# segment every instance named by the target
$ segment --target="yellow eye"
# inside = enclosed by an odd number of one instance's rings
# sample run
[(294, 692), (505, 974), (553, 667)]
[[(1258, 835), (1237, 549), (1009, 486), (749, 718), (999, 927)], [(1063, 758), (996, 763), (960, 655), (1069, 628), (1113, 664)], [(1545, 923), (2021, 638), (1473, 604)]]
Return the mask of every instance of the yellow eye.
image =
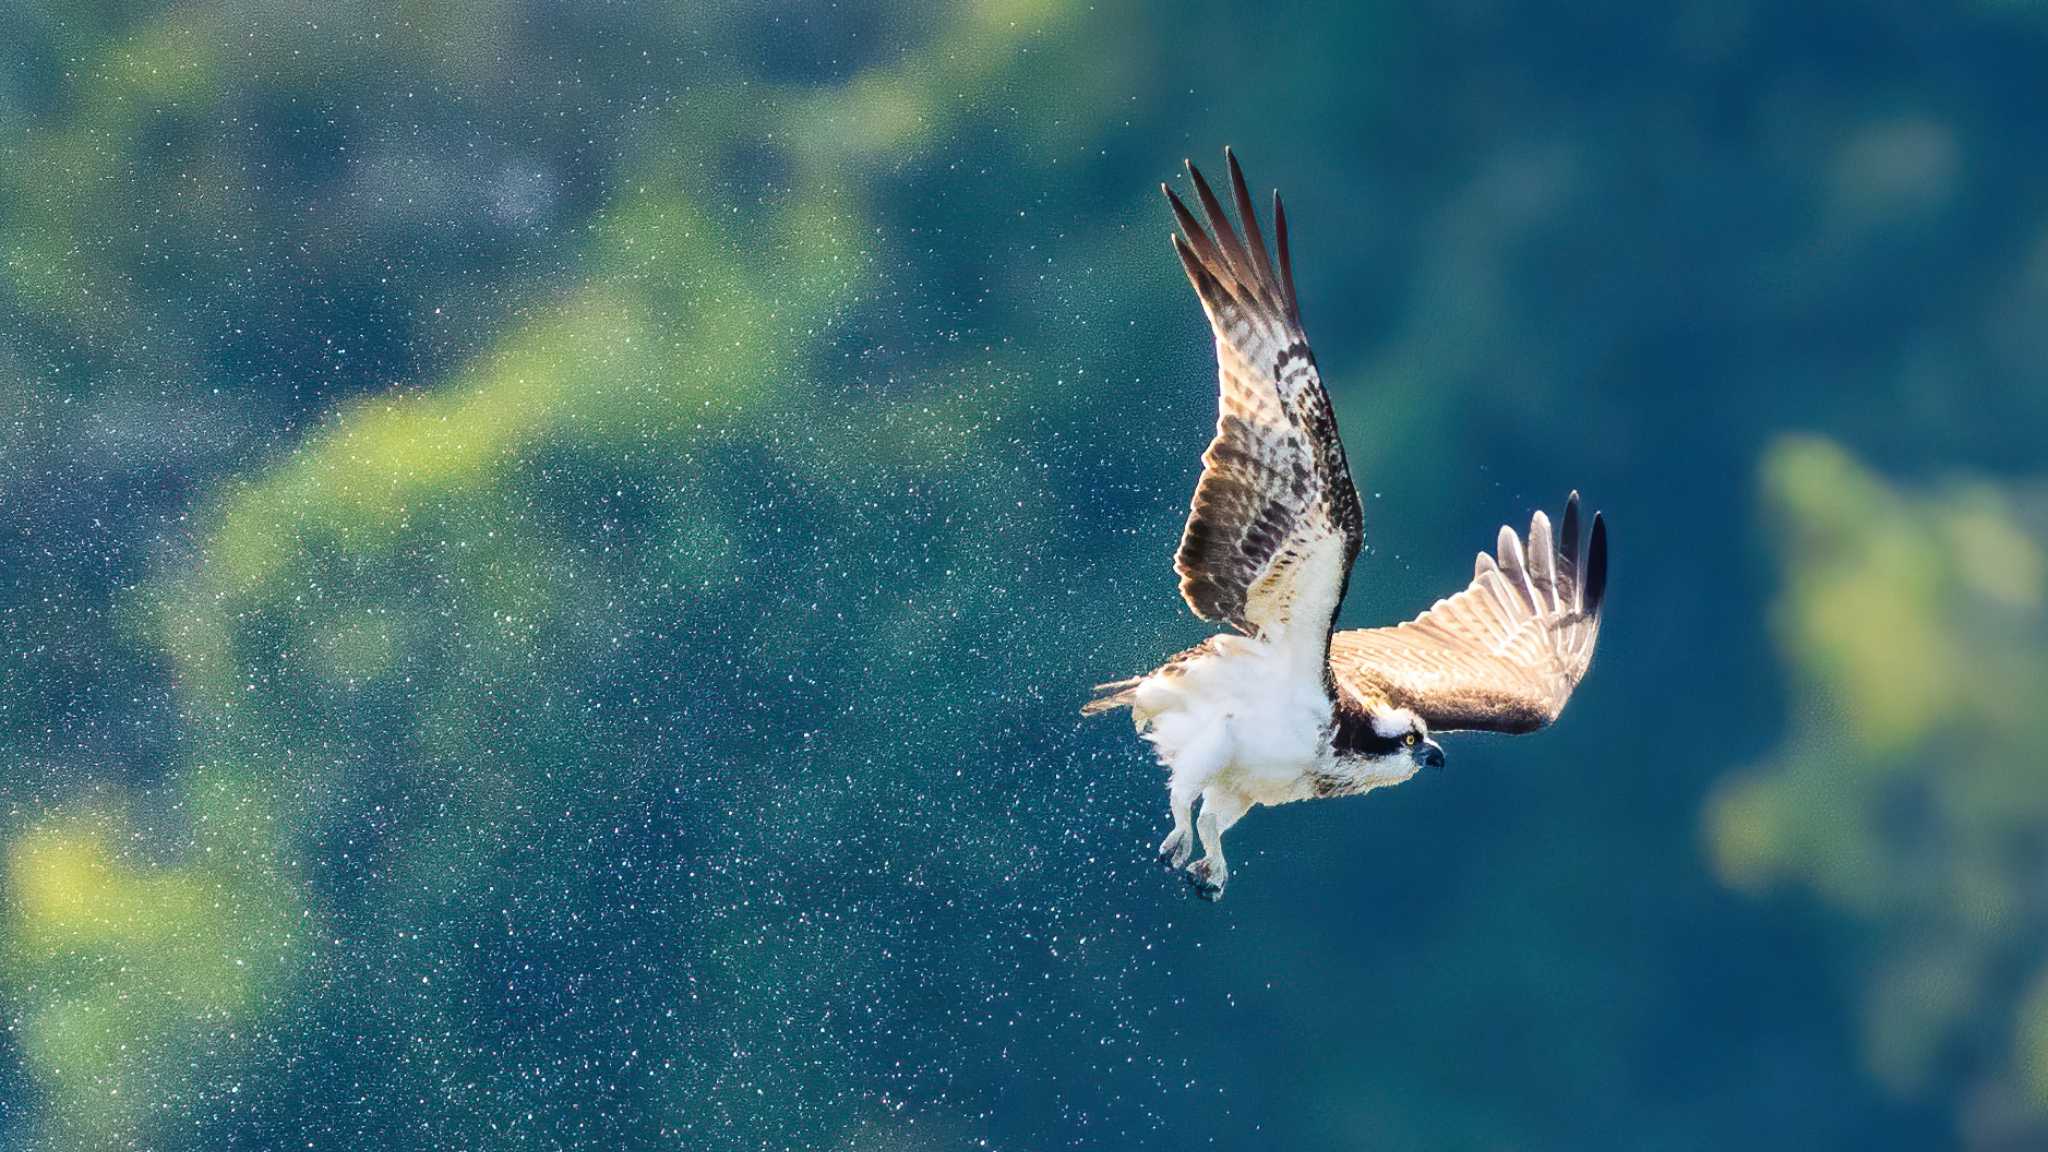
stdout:
[(1413, 747), (1418, 743), (1419, 739), (1418, 735), (1411, 732), (1404, 736), (1403, 743), (1406, 746)]

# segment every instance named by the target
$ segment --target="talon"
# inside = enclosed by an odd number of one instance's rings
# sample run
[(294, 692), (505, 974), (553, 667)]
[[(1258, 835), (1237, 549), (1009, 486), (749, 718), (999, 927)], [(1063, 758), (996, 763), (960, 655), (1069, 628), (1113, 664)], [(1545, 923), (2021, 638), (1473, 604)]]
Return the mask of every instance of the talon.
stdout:
[(1227, 869), (1217, 866), (1213, 858), (1206, 857), (1186, 866), (1186, 877), (1197, 893), (1202, 899), (1213, 902), (1222, 899), (1227, 878)]
[(1170, 869), (1179, 870), (1187, 864), (1190, 852), (1188, 831), (1176, 830), (1168, 835), (1159, 845), (1158, 856), (1161, 862)]

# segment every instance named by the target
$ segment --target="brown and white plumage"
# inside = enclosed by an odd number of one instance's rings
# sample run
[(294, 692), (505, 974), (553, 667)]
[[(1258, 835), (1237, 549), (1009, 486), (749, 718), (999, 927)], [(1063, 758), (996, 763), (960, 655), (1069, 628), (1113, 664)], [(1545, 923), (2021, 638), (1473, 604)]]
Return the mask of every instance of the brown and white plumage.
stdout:
[(1607, 582), (1605, 521), (1595, 515), (1587, 552), (1581, 556), (1579, 495), (1569, 497), (1559, 537), (1553, 542), (1551, 523), (1541, 511), (1535, 513), (1525, 542), (1503, 525), (1495, 554), (1478, 553), (1472, 584), (1411, 620), (1395, 626), (1339, 632), (1332, 639), (1329, 657), (1342, 709), (1407, 708), (1421, 717), (1432, 731), (1475, 730), (1517, 734), (1534, 731), (1554, 721), (1591, 664)]
[[(1606, 527), (1596, 514), (1586, 555), (1580, 556), (1578, 496), (1572, 494), (1558, 540), (1539, 511), (1525, 541), (1504, 527), (1495, 556), (1480, 555), (1472, 584), (1406, 624), (1334, 634), (1334, 625), (1363, 536), (1361, 510), (1330, 403), (1301, 325), (1284, 208), (1274, 194), (1277, 265), (1264, 244), (1239, 165), (1226, 149), (1231, 192), (1243, 235), (1192, 163), (1187, 169), (1208, 229), (1169, 188), (1164, 190), (1181, 229), (1172, 244), (1211, 324), (1219, 370), (1219, 416), (1175, 560), (1182, 595), (1197, 616), (1237, 630), (1208, 638), (1147, 675), (1098, 686), (1084, 714), (1125, 707), (1172, 774), (1168, 792), (1175, 825), (1160, 852), (1208, 897), (1220, 897), (1227, 874), (1220, 836), (1252, 806), (1355, 793), (1405, 781), (1421, 766), (1444, 763), (1430, 730), (1532, 731), (1554, 720), (1589, 667), (1606, 583)], [(1194, 801), (1200, 798), (1202, 859), (1187, 863)]]
[[(1207, 182), (1190, 162), (1188, 172), (1214, 235), (1203, 227), (1171, 189), (1161, 186), (1183, 231), (1171, 241), (1212, 325), (1219, 371), (1219, 416), (1175, 561), (1182, 595), (1199, 618), (1230, 624), (1249, 635), (1265, 636), (1298, 626), (1307, 633), (1326, 631), (1362, 537), (1362, 515), (1332, 410), (1300, 322), (1284, 208), (1274, 195), (1278, 267), (1268, 255), (1238, 163), (1226, 150), (1233, 199), (1245, 233), (1241, 239)], [(1335, 573), (1336, 588), (1318, 587)]]

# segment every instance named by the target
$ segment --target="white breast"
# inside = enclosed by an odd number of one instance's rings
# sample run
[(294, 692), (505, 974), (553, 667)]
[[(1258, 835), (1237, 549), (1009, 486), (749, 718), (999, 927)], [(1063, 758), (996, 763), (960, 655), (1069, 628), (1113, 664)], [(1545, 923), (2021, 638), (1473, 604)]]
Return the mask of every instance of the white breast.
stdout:
[(1211, 652), (1183, 666), (1174, 674), (1156, 674), (1139, 684), (1135, 710), (1162, 759), (1180, 780), (1185, 773), (1204, 781), (1220, 776), (1263, 802), (1278, 802), (1325, 753), (1332, 710), (1319, 673), (1286, 645), (1229, 635), (1215, 640)]

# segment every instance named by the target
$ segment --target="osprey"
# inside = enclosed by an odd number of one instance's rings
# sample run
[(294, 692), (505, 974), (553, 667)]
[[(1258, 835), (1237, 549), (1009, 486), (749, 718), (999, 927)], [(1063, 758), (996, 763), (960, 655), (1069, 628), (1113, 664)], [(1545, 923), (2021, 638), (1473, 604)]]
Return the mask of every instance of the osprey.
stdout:
[[(1524, 539), (1503, 526), (1493, 554), (1479, 553), (1470, 585), (1397, 626), (1336, 632), (1335, 622), (1363, 536), (1362, 513), (1329, 401), (1301, 325), (1283, 205), (1273, 196), (1278, 268), (1265, 245), (1240, 168), (1228, 148), (1225, 153), (1242, 239), (1198, 170), (1187, 164), (1210, 231), (1162, 184), (1180, 228), (1171, 241), (1213, 329), (1220, 376), (1220, 412), (1175, 561), (1182, 596), (1198, 618), (1231, 626), (1146, 675), (1097, 686), (1084, 715), (1125, 707), (1170, 773), (1171, 830), (1158, 852), (1208, 899), (1220, 898), (1229, 875), (1220, 839), (1252, 806), (1361, 794), (1445, 763), (1433, 733), (1461, 730), (1524, 734), (1553, 722), (1591, 664), (1606, 582), (1606, 530), (1595, 513), (1583, 556), (1578, 493), (1569, 496), (1558, 532), (1538, 510)], [(1189, 864), (1191, 824), (1205, 855)]]

